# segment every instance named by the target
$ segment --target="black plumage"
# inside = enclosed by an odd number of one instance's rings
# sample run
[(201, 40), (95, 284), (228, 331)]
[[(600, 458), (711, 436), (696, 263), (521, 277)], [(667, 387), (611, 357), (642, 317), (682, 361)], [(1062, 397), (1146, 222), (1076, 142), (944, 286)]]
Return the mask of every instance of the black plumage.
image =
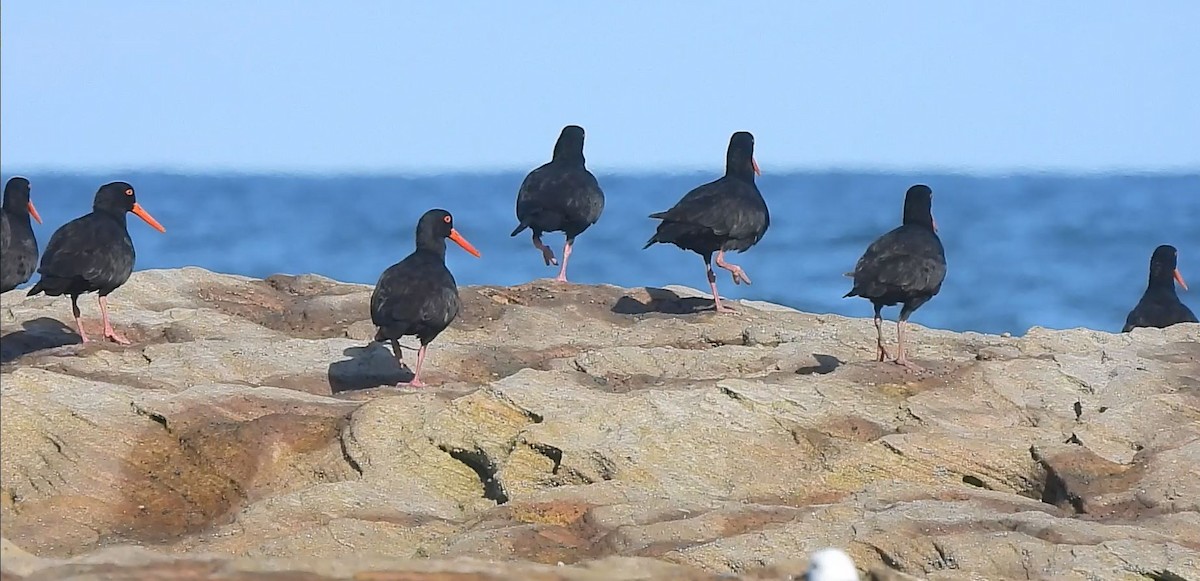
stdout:
[(565, 242), (558, 280), (565, 283), (567, 264), (576, 237), (598, 221), (603, 211), (605, 200), (604, 195), (594, 175), (586, 169), (583, 151), (585, 133), (582, 127), (572, 125), (564, 127), (556, 143), (551, 161), (531, 171), (521, 184), (516, 203), (516, 216), (519, 223), (510, 236), (515, 236), (527, 228), (532, 229), (532, 244), (542, 252), (546, 265), (558, 264), (553, 251), (542, 242), (541, 237), (544, 232), (565, 232)]
[(479, 257), (480, 253), (455, 230), (451, 214), (445, 210), (433, 209), (425, 213), (417, 223), (415, 251), (403, 260), (385, 270), (376, 284), (370, 300), (371, 320), (377, 326), (376, 341), (389, 341), (398, 362), (405, 368), (398, 339), (404, 336), (416, 336), (420, 342), (417, 363), (413, 378), (408, 384), (414, 387), (425, 386), (419, 377), (428, 344), (450, 325), (459, 312), (460, 302), (455, 279), (445, 264), (446, 246), (445, 239), (450, 238), (472, 255)]
[(38, 248), (30, 217), (41, 225), (42, 221), (30, 198), (30, 182), (25, 177), (13, 177), (6, 183), (3, 195), (3, 203), (0, 209), (0, 292), (6, 292), (28, 281), (37, 267), (38, 257)]
[(661, 220), (654, 235), (645, 244), (644, 249), (656, 243), (672, 243), (682, 249), (699, 253), (706, 264), (706, 273), (713, 295), (715, 309), (719, 312), (732, 311), (721, 303), (711, 263), (715, 252), (717, 265), (729, 271), (735, 284), (752, 283), (743, 269), (724, 260), (724, 253), (732, 251), (743, 252), (760, 241), (769, 227), (770, 218), (767, 206), (755, 182), (755, 175), (760, 173), (754, 158), (754, 137), (748, 132), (736, 132), (731, 137), (727, 151), (726, 174), (721, 178), (691, 190), (671, 210), (650, 214), (651, 218)]
[(903, 303), (897, 324), (898, 344), (895, 362), (913, 370), (921, 369), (907, 360), (905, 349), (905, 324), (912, 313), (939, 292), (946, 274), (946, 263), (943, 246), (937, 234), (937, 228), (931, 212), (932, 192), (927, 185), (913, 185), (906, 193), (902, 224), (874, 241), (857, 263), (853, 274), (854, 286), (844, 297), (861, 296), (874, 304), (874, 319), (877, 330), (878, 361), (884, 361), (888, 354), (883, 344), (881, 308)]
[(1163, 328), (1179, 323), (1198, 322), (1195, 314), (1179, 300), (1175, 287), (1176, 281), (1186, 291), (1186, 282), (1177, 267), (1177, 249), (1169, 245), (1161, 245), (1155, 249), (1150, 261), (1149, 278), (1147, 289), (1136, 306), (1128, 315), (1122, 332), (1128, 332), (1137, 327), (1150, 327)]
[(82, 293), (97, 292), (104, 326), (104, 337), (120, 344), (129, 344), (128, 340), (112, 328), (108, 316), (106, 296), (129, 280), (135, 261), (135, 250), (127, 228), (127, 213), (132, 212), (162, 233), (166, 231), (137, 201), (133, 187), (124, 182), (114, 182), (102, 186), (95, 195), (92, 212), (65, 224), (53, 233), (42, 258), (38, 271), (41, 277), (27, 295), (31, 296), (41, 293), (51, 296), (67, 295), (71, 297), (73, 314), (81, 340), (85, 343), (89, 341), (82, 325), (77, 299)]

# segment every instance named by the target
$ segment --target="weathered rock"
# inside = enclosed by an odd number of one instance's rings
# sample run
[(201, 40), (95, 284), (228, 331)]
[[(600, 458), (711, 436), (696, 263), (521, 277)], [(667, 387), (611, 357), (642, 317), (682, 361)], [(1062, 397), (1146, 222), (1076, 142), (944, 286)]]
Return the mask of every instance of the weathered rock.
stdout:
[[(368, 287), (308, 276), (256, 280), (187, 269), (139, 272), (111, 299), (113, 321), (137, 341), (133, 346), (75, 345), (67, 300), (4, 294), (0, 418), (0, 543), (5, 579), (201, 578), (246, 579), (779, 579), (804, 573), (807, 553), (829, 546), (842, 547), (872, 579), (1081, 579), (1200, 578), (1200, 324), (1137, 330), (1131, 334), (1033, 329), (1021, 339), (913, 328), (915, 359), (932, 371), (918, 376), (874, 361), (874, 329), (870, 320), (807, 314), (766, 303), (741, 302), (738, 316), (716, 316), (698, 291), (532, 283), (512, 288), (464, 287), (462, 316), (436, 342), (425, 365), (434, 389), (391, 388), (405, 377), (387, 347), (369, 344)], [(85, 302), (85, 326), (100, 324)]]

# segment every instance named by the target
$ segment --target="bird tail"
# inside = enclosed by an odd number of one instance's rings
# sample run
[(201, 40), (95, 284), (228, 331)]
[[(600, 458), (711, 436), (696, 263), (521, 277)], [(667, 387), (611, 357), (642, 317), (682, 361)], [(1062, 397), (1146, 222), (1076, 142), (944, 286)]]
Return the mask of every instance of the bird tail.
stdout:
[[(666, 241), (659, 238), (659, 231), (655, 231), (657, 232), (647, 241), (643, 247), (645, 250), (655, 243), (664, 242)], [(664, 211), (665, 212), (657, 212), (649, 215), (649, 218), (654, 219), (665, 220), (668, 212)], [(661, 229), (662, 224), (658, 225)]]
[(515, 236), (530, 226), (526, 221), (521, 221), (517, 227), (513, 230), (509, 237)]
[(43, 286), (44, 278), (43, 278), (31, 288), (29, 290), (25, 296), (34, 296), (47, 290)]
[(849, 292), (845, 294), (842, 298), (846, 298), (856, 296), (861, 296), (859, 295), (859, 291), (856, 286), (855, 288), (852, 288)]

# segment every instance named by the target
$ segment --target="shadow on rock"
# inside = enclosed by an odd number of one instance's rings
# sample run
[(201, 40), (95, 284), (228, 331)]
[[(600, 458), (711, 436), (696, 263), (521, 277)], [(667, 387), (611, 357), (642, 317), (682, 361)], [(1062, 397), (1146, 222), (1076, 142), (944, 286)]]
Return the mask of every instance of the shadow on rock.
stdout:
[(410, 370), (400, 366), (388, 347), (381, 343), (373, 342), (365, 347), (348, 348), (342, 352), (351, 359), (334, 362), (328, 366), (328, 378), (331, 392), (335, 394), (348, 391), (360, 390), (386, 386), (393, 386), (398, 383), (412, 380), (413, 374)]
[(797, 374), (805, 375), (818, 374), (827, 374), (832, 372), (844, 363), (835, 356), (823, 354), (813, 354), (813, 357), (818, 364), (814, 365), (801, 367), (796, 370)]
[(60, 321), (46, 316), (23, 322), (23, 330), (16, 331), (5, 335), (0, 340), (0, 362), (7, 363), (28, 354), (41, 350), (82, 343), (79, 335), (72, 329)]
[(649, 299), (646, 303), (629, 296), (622, 296), (612, 308), (612, 312), (617, 314), (634, 315), (653, 313), (672, 314), (692, 314), (705, 311), (712, 311), (714, 307), (713, 300), (708, 298), (694, 297), (681, 297), (673, 291), (658, 288), (644, 287)]

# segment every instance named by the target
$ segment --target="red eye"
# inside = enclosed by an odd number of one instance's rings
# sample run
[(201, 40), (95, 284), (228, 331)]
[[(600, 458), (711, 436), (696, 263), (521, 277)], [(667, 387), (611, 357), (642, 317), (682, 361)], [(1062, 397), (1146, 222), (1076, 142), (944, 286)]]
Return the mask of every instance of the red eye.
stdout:
[(452, 219), (452, 217), (448, 215), (443, 218), (444, 222), (448, 224), (451, 223)]
[(127, 189), (125, 192), (125, 195), (130, 196), (132, 196), (134, 193), (135, 192), (131, 189)]

